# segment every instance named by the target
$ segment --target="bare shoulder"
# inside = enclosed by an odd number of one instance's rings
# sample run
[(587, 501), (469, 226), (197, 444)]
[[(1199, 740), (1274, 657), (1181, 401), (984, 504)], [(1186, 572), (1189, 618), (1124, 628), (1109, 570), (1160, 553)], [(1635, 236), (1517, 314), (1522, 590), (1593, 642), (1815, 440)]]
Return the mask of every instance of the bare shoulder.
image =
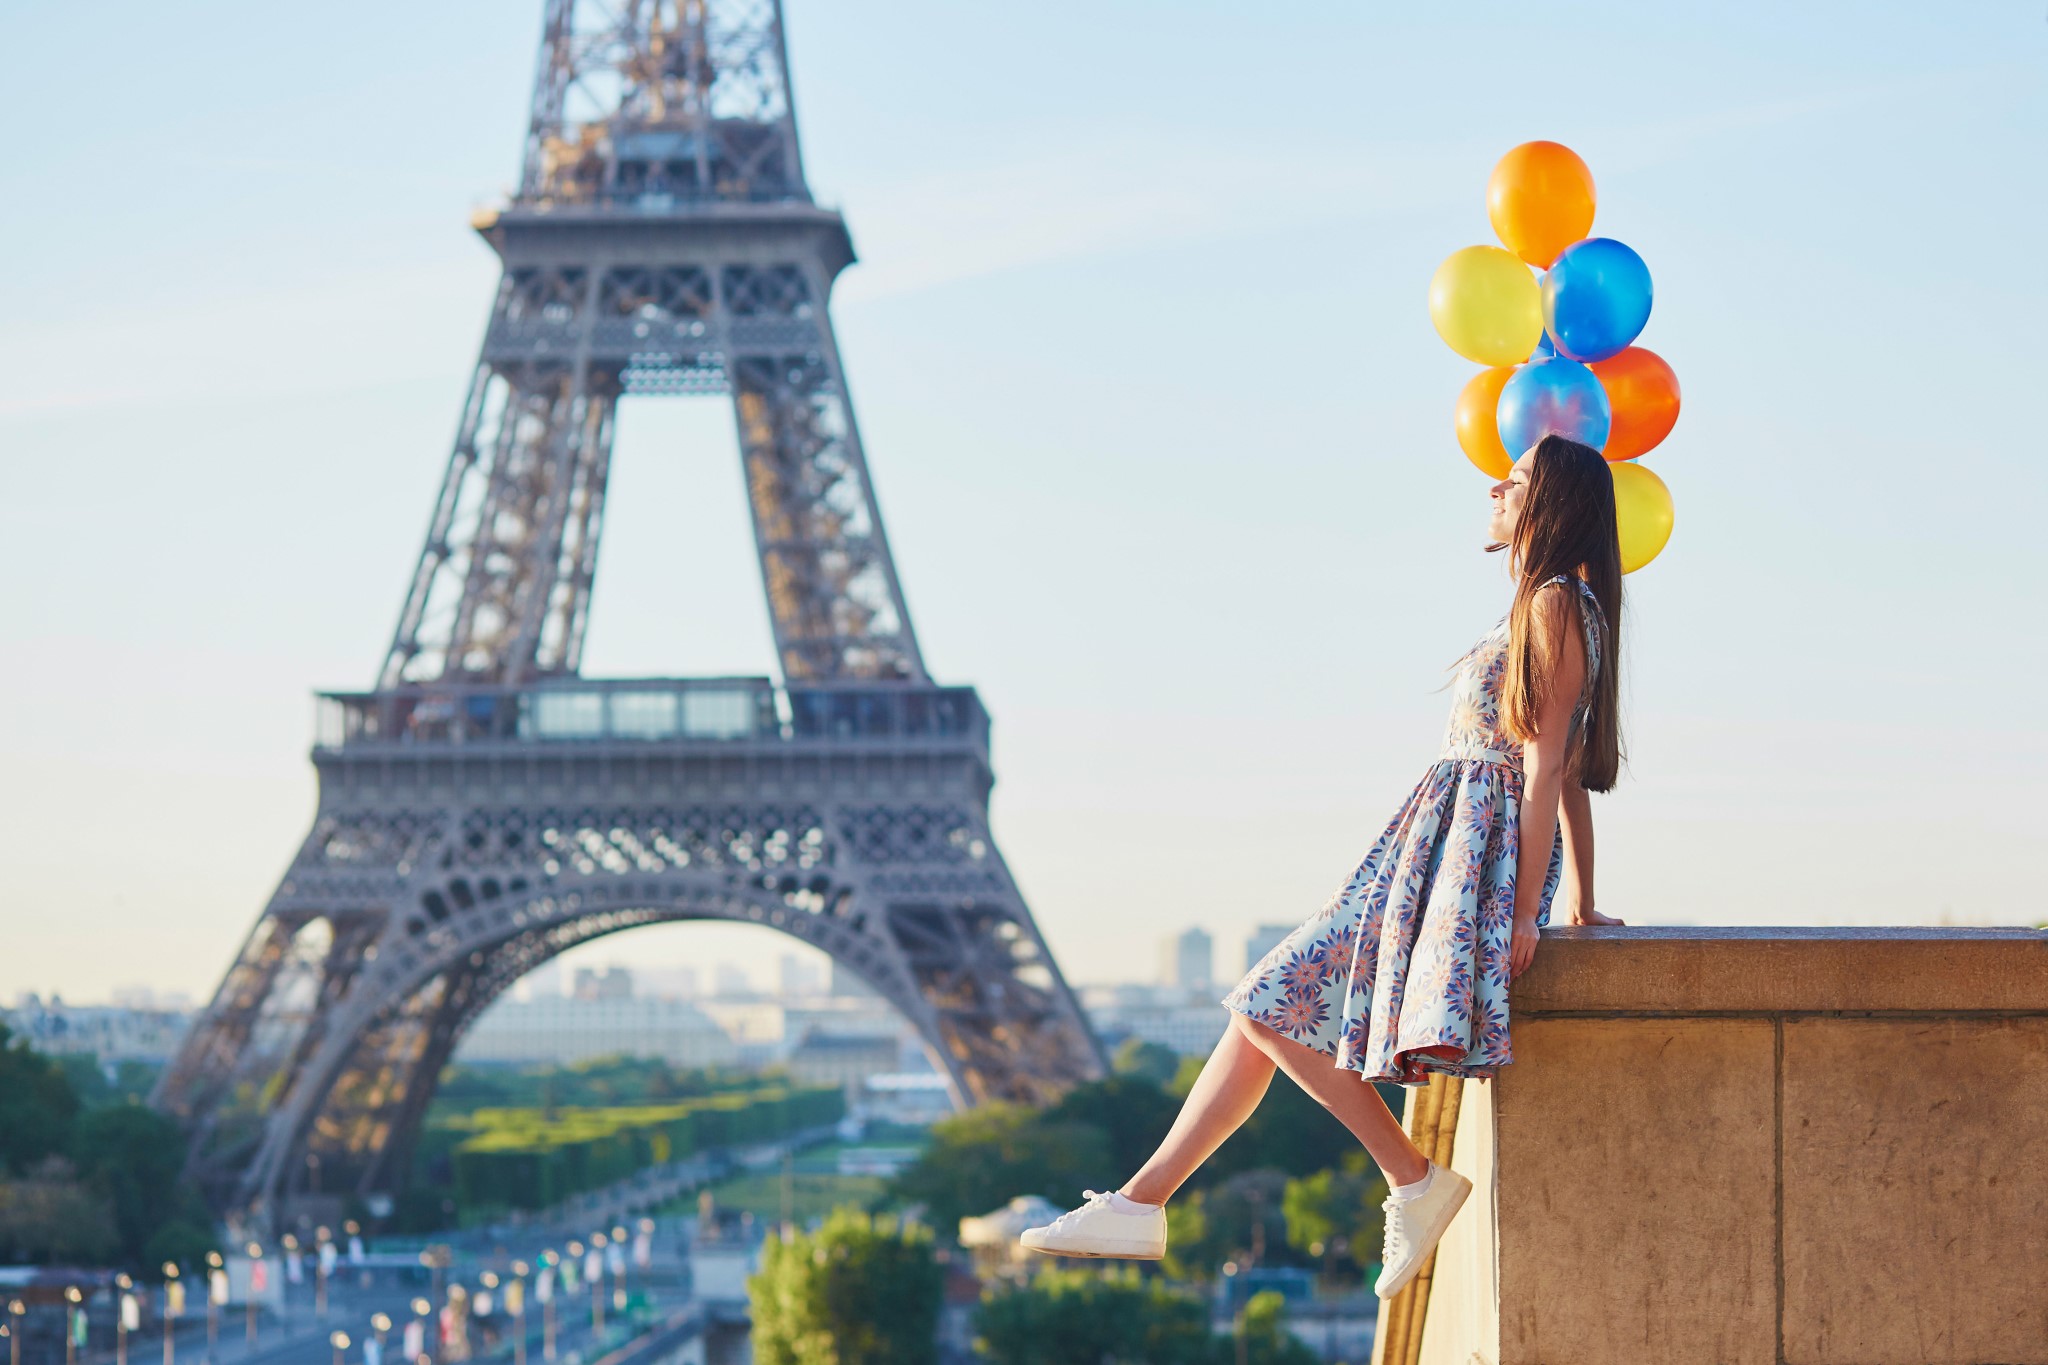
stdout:
[(1580, 600), (1584, 590), (1576, 580), (1553, 579), (1536, 589), (1532, 601), (1532, 626), (1545, 637), (1560, 638), (1575, 636), (1581, 609)]
[(1584, 647), (1581, 626), (1581, 597), (1584, 590), (1576, 580), (1553, 580), (1536, 589), (1532, 599), (1531, 628), (1541, 658), (1554, 661), (1554, 666), (1567, 669), (1584, 667)]

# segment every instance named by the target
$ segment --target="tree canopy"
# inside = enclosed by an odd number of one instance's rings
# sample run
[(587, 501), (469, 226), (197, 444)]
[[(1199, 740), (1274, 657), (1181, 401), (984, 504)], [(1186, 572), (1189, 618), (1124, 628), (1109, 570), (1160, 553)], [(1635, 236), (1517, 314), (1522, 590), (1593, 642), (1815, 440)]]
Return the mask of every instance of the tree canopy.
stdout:
[(936, 1259), (930, 1229), (843, 1208), (834, 1212), (813, 1232), (770, 1237), (763, 1245), (761, 1271), (748, 1279), (752, 1319), (752, 1345), (756, 1365), (929, 1365), (937, 1359), (937, 1322), (943, 1294), (943, 1269)]
[[(1173, 1362), (1177, 1365), (1235, 1365), (1239, 1358), (1237, 1336), (1212, 1333), (1205, 1299), (1159, 1277), (1141, 1275), (1137, 1267), (1065, 1270), (1051, 1265), (1022, 1285), (994, 1291), (984, 1298), (975, 1318), (977, 1348), (997, 1365), (1089, 1365), (1099, 1362)], [(1254, 1296), (1247, 1304), (1238, 1330), (1243, 1334), (1245, 1365), (1313, 1365), (1318, 1356), (1286, 1330), (1283, 1297), (1271, 1291)]]

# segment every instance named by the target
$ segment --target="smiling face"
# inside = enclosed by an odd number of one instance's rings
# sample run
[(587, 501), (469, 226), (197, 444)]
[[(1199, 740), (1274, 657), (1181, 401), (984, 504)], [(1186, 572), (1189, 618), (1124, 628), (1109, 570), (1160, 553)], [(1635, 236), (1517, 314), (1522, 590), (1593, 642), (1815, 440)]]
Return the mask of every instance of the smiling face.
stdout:
[(1495, 483), (1490, 490), (1492, 511), (1488, 523), (1488, 534), (1494, 542), (1510, 545), (1527, 496), (1535, 452), (1533, 446), (1514, 463), (1507, 478)]

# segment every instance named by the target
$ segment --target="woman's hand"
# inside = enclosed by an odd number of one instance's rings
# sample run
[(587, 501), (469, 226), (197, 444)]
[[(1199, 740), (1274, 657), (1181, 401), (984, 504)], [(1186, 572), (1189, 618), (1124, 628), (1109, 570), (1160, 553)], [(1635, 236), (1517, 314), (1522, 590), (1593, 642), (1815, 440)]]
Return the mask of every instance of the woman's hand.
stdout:
[(1534, 913), (1524, 916), (1518, 912), (1514, 917), (1510, 951), (1510, 980), (1515, 979), (1533, 962), (1540, 936)]

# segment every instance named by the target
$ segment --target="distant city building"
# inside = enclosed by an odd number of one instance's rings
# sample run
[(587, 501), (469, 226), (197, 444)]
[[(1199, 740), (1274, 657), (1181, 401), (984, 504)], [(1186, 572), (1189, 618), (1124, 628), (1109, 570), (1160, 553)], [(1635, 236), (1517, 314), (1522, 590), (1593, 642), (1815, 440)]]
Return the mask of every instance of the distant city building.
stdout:
[(1202, 1006), (1186, 1006), (1165, 1010), (1145, 1010), (1107, 1014), (1090, 1012), (1090, 1018), (1106, 1048), (1112, 1050), (1129, 1037), (1164, 1046), (1182, 1056), (1207, 1056), (1221, 1039), (1229, 1021), (1229, 1011), (1219, 1003)]
[(1187, 989), (1205, 989), (1213, 980), (1213, 940), (1207, 932), (1199, 928), (1192, 928), (1161, 941), (1161, 982)]
[[(33, 993), (22, 993), (13, 1009), (0, 1012), (0, 1023), (42, 1053), (90, 1055), (103, 1063), (126, 1061), (165, 1062), (175, 1053), (192, 1019), (191, 1010), (123, 1005), (69, 1005), (54, 993), (47, 1001)], [(124, 992), (127, 998), (155, 1000), (146, 990), (139, 994)]]
[(1244, 969), (1247, 973), (1274, 947), (1298, 926), (1294, 924), (1259, 924), (1246, 939)]
[(875, 997), (865, 998), (815, 998), (805, 1002), (784, 1004), (781, 1008), (783, 1035), (793, 1040), (812, 1030), (846, 1036), (895, 1038), (914, 1051), (921, 1051), (913, 1030), (896, 1010)]
[(194, 1010), (196, 1004), (188, 991), (158, 991), (146, 985), (132, 984), (115, 988), (110, 994), (110, 1003), (115, 1006), (134, 1010), (188, 1014)]
[(633, 979), (629, 970), (619, 966), (609, 966), (602, 969), (579, 967), (575, 969), (571, 994), (578, 1001), (622, 1000), (633, 998)]
[(792, 953), (784, 953), (778, 958), (778, 985), (780, 995), (786, 999), (799, 999), (819, 995), (823, 984), (822, 976), (816, 964)]
[(880, 1074), (868, 1077), (862, 1089), (858, 1110), (864, 1117), (908, 1124), (929, 1123), (954, 1111), (945, 1077), (927, 1068), (922, 1070)]
[(1221, 988), (1212, 983), (1193, 988), (1165, 985), (1122, 983), (1079, 987), (1077, 994), (1095, 1032), (1110, 1051), (1131, 1037), (1165, 1046), (1179, 1054), (1206, 1056), (1221, 1038), (1230, 1014), (1220, 1003)]
[(714, 997), (727, 998), (752, 996), (754, 992), (750, 978), (743, 968), (729, 962), (720, 962), (713, 968)]
[(737, 1044), (755, 1045), (767, 1049), (760, 1055), (771, 1058), (780, 1047), (786, 1034), (786, 1008), (779, 1002), (768, 1000), (715, 998), (696, 1002), (696, 1007), (708, 1017)]
[(847, 1035), (808, 1028), (788, 1051), (786, 1062), (791, 1077), (807, 1085), (839, 1085), (846, 1091), (849, 1101), (857, 1101), (869, 1077), (898, 1071), (901, 1063), (899, 1042), (893, 1036)]
[(830, 960), (828, 994), (836, 998), (861, 998), (880, 999), (880, 995), (865, 979), (838, 959)]
[(576, 1062), (614, 1055), (658, 1057), (680, 1068), (740, 1065), (742, 1051), (705, 1011), (680, 1000), (637, 998), (627, 995), (589, 997), (539, 996), (526, 1000), (503, 998), (489, 1008), (464, 1035), (457, 1052), (458, 1062)]

